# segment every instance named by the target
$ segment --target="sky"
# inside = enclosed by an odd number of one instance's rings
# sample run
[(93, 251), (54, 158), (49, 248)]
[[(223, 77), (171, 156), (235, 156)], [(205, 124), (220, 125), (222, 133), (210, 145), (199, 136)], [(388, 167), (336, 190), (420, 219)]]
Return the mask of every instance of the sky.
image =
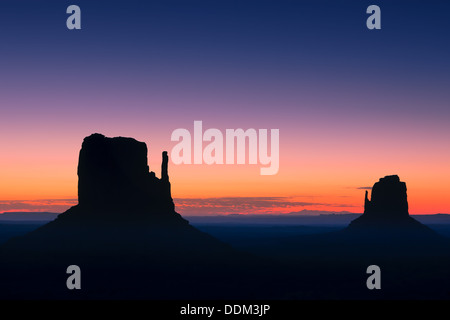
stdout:
[[(172, 149), (171, 133), (180, 127), (193, 131), (194, 121), (202, 120), (204, 129), (280, 129), (280, 165), (277, 175), (259, 175), (260, 165), (190, 165), (169, 163), (169, 173), (177, 210), (194, 214), (223, 213), (283, 213), (307, 211), (363, 212), (364, 192), (383, 176), (397, 174), (407, 185), (410, 214), (450, 213), (450, 107), (450, 78), (449, 5), (442, 1), (302, 1), (298, 0), (136, 1), (40, 1), (4, 0), (0, 5), (0, 211), (62, 211), (76, 202), (78, 154), (84, 137), (96, 132), (109, 136), (128, 136), (148, 144), (150, 169), (159, 174), (162, 151)], [(368, 30), (366, 7), (375, 3), (381, 8), (381, 30)], [(81, 8), (81, 30), (68, 30), (66, 8), (74, 3)]]

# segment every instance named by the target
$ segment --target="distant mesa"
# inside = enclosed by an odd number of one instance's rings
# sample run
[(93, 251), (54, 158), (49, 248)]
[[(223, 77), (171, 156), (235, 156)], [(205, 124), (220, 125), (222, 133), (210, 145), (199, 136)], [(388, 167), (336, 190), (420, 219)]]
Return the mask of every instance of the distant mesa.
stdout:
[(365, 192), (364, 214), (352, 221), (347, 229), (350, 230), (363, 230), (390, 229), (405, 228), (411, 230), (417, 230), (432, 234), (433, 231), (410, 216), (408, 210), (407, 192), (406, 183), (401, 181), (397, 175), (390, 175), (379, 179), (372, 188), (370, 201), (368, 198), (368, 191)]

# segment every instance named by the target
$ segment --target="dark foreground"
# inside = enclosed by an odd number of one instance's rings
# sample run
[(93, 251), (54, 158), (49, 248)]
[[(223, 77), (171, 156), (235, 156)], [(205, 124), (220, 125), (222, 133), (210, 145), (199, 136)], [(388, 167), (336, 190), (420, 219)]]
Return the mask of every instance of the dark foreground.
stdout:
[[(37, 246), (26, 251), (2, 250), (1, 279), (3, 289), (0, 294), (2, 299), (29, 299), (118, 299), (122, 300), (139, 299), (166, 300), (216, 299), (323, 300), (337, 299), (432, 300), (450, 299), (450, 246), (447, 236), (450, 232), (450, 228), (445, 225), (430, 226), (439, 233), (436, 237), (417, 237), (399, 232), (373, 235), (368, 233), (354, 234), (343, 232), (344, 227), (340, 225), (273, 226), (265, 225), (202, 224), (198, 222), (194, 239), (190, 231), (177, 233), (176, 229), (144, 229), (137, 226), (115, 229), (98, 233), (98, 228), (65, 230), (58, 237), (69, 244), (73, 233), (84, 232), (86, 243), (71, 243), (73, 249), (70, 254), (63, 254), (55, 245), (54, 250), (42, 253), (39, 247), (40, 240), (36, 239)], [(40, 225), (23, 223), (7, 224), (2, 223), (0, 229), (3, 239), (24, 234)], [(68, 290), (66, 286), (67, 275), (66, 267), (73, 264), (79, 265), (82, 271), (82, 290)], [(370, 275), (366, 272), (369, 265), (378, 265), (381, 270), (381, 289), (369, 290), (365, 284)], [(92, 240), (102, 238), (100, 247), (91, 246)]]

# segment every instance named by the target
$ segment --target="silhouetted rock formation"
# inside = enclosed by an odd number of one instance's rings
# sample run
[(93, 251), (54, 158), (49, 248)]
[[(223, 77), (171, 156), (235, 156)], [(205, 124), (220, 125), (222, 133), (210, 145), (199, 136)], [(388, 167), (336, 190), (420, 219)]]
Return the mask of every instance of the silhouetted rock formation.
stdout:
[(409, 215), (406, 188), (406, 183), (400, 181), (399, 177), (396, 174), (379, 179), (372, 188), (371, 200), (368, 199), (368, 193), (366, 190), (365, 199), (365, 203), (364, 214), (376, 218), (402, 218)]
[[(167, 152), (162, 153), (161, 178), (157, 178), (154, 172), (149, 172), (146, 144), (130, 138), (108, 138), (100, 134), (94, 134), (84, 139), (79, 157), (78, 174), (79, 204), (62, 213), (53, 221), (23, 236), (11, 239), (0, 248), (0, 282), (2, 286), (0, 298), (162, 298), (183, 298), (200, 296), (204, 298), (211, 296), (211, 286), (216, 286), (215, 296), (228, 295), (236, 290), (229, 284), (240, 277), (240, 281), (246, 282), (246, 274), (235, 267), (252, 263), (250, 258), (207, 234), (193, 227), (175, 211), (170, 189)], [(73, 293), (65, 287), (65, 269), (72, 264), (78, 264), (85, 275), (88, 290)], [(212, 285), (209, 278), (221, 273), (220, 278), (215, 277)], [(253, 291), (254, 283), (247, 287)], [(254, 266), (249, 269), (253, 273)]]
[(176, 223), (188, 223), (175, 212), (174, 205), (171, 195), (171, 189), (168, 174), (168, 160), (167, 151), (162, 154), (161, 178), (157, 178), (154, 172), (150, 172), (147, 160), (147, 145), (132, 138), (119, 137), (109, 138), (97, 133), (85, 138), (79, 155), (78, 174), (78, 191), (79, 205), (59, 216), (58, 220), (70, 219), (120, 221), (137, 221), (149, 219), (153, 221)]
[(409, 216), (408, 208), (406, 183), (401, 181), (397, 175), (391, 175), (380, 179), (373, 185), (370, 200), (368, 198), (368, 191), (365, 192), (365, 197), (364, 214), (352, 221), (347, 230), (354, 230), (383, 229), (385, 232), (388, 228), (394, 231), (399, 228), (406, 229), (413, 231), (420, 231), (429, 234), (433, 234), (433, 231), (416, 220)]

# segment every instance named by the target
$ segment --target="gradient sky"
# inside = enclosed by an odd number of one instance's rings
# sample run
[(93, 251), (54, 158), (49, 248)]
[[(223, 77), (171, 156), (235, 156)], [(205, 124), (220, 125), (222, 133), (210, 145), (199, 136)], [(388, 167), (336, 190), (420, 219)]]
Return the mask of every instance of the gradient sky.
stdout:
[[(76, 165), (83, 138), (95, 132), (110, 136), (129, 136), (148, 143), (149, 166), (159, 174), (162, 150), (171, 150), (175, 143), (170, 141), (171, 132), (179, 127), (193, 130), (193, 120), (202, 120), (204, 128), (280, 129), (280, 170), (276, 176), (259, 176), (259, 165), (170, 165), (169, 172), (174, 198), (180, 199), (180, 208), (189, 203), (207, 207), (226, 204), (236, 213), (236, 206), (246, 212), (286, 212), (308, 210), (362, 212), (365, 189), (386, 175), (397, 174), (407, 183), (410, 213), (450, 213), (450, 41), (450, 4), (443, 1), (266, 1), (262, 0), (170, 1), (7, 1), (0, 2), (0, 209), (6, 211), (15, 209), (48, 210), (54, 200), (56, 210), (73, 203), (77, 193)], [(71, 31), (66, 28), (66, 8), (73, 3), (79, 5), (82, 13), (82, 30)], [(366, 8), (372, 4), (380, 5), (382, 30), (366, 29)], [(274, 209), (268, 201), (280, 204)]]

